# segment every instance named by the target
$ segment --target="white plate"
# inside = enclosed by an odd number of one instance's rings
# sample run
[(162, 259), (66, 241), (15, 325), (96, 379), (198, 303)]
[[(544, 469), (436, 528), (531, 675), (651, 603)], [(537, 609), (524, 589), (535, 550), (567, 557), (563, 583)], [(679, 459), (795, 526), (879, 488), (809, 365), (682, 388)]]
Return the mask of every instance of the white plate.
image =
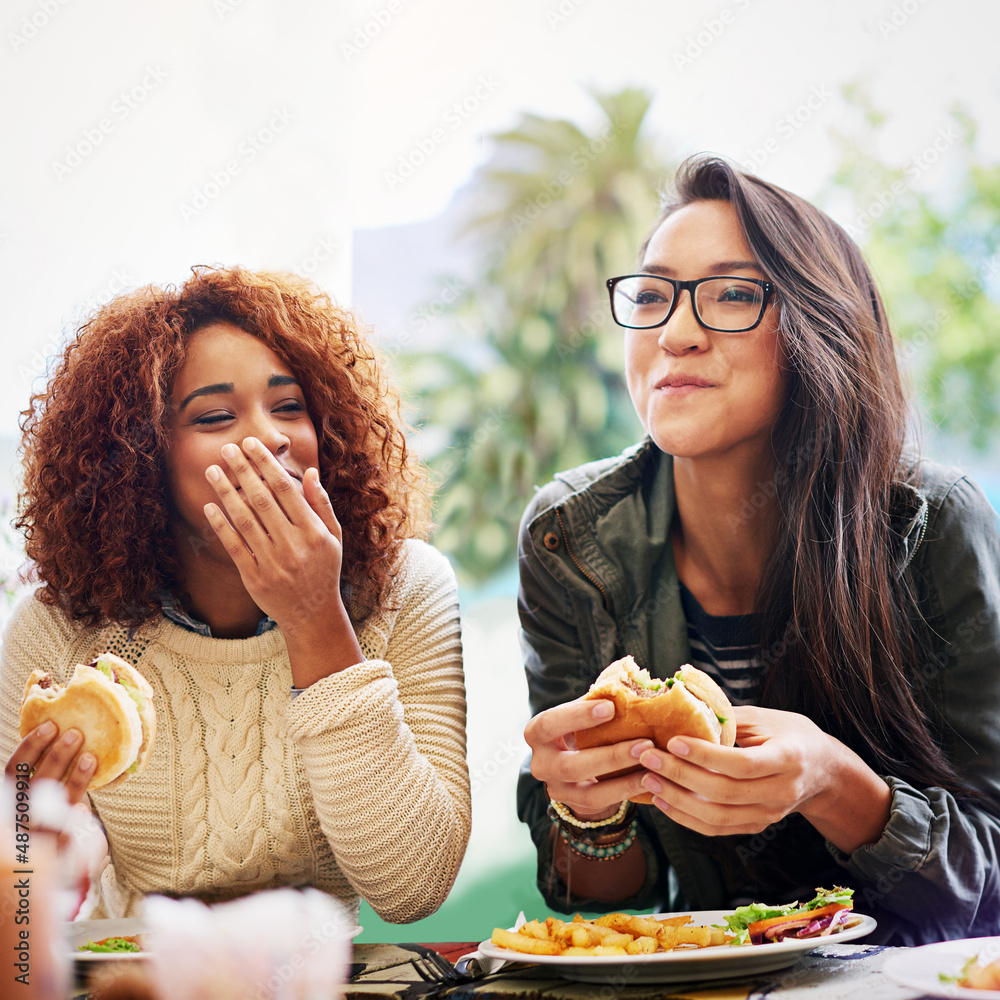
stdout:
[[(760, 945), (734, 946), (728, 945), (633, 956), (535, 956), (495, 947), (488, 939), (479, 945), (479, 952), (489, 958), (531, 963), (549, 967), (563, 978), (596, 983), (612, 982), (617, 988), (640, 983), (694, 981), (741, 976), (772, 971), (792, 965), (805, 953), (825, 944), (842, 943), (870, 934), (878, 926), (873, 918), (864, 915), (861, 924), (825, 937), (800, 940), (786, 940)], [(723, 924), (729, 910), (688, 911), (697, 925)], [(654, 914), (658, 918), (683, 915), (679, 914)]]
[(994, 991), (964, 988), (952, 982), (941, 982), (940, 975), (953, 976), (960, 975), (965, 962), (970, 958), (983, 954), (986, 961), (992, 961), (1000, 958), (1000, 937), (980, 937), (941, 942), (908, 949), (903, 953), (891, 956), (883, 967), (884, 974), (895, 982), (926, 994), (947, 997), (961, 997), (970, 1000), (1000, 1000), (1000, 991)]
[[(93, 940), (101, 940), (108, 937), (131, 936), (143, 933), (145, 929), (144, 922), (138, 918), (118, 918), (120, 919), (82, 920), (63, 924), (64, 936), (73, 960), (83, 962), (130, 961), (147, 958), (150, 952), (100, 952), (78, 951), (79, 946)], [(359, 924), (348, 935), (353, 939), (362, 933), (363, 929)]]

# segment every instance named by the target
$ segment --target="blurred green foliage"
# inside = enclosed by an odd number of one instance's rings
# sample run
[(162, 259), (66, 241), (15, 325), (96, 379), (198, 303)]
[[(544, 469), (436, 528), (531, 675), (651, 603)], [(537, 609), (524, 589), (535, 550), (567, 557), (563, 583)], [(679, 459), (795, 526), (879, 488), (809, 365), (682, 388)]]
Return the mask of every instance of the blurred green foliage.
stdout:
[[(859, 112), (856, 127), (848, 134), (838, 134), (839, 166), (828, 185), (827, 200), (848, 207), (836, 216), (864, 250), (874, 272), (894, 330), (900, 340), (900, 363), (914, 390), (926, 429), (945, 439), (967, 443), (981, 453), (996, 447), (1000, 418), (1000, 165), (980, 163), (976, 155), (974, 121), (958, 107), (944, 127), (929, 124), (925, 144), (904, 164), (884, 164), (872, 152), (886, 118), (871, 105), (863, 91), (855, 87), (844, 92), (849, 103)], [(928, 186), (928, 175), (932, 172), (945, 188)]]
[[(468, 580), (483, 580), (511, 563), (516, 553), (517, 524), (532, 493), (558, 470), (616, 453), (642, 435), (623, 382), (623, 337), (609, 316), (604, 280), (634, 267), (638, 247), (658, 213), (658, 192), (672, 178), (676, 164), (643, 130), (651, 95), (630, 88), (616, 94), (594, 96), (602, 117), (589, 131), (567, 121), (525, 114), (513, 130), (494, 136), (494, 153), (474, 182), (488, 207), (469, 225), (484, 253), (477, 277), (450, 310), (457, 333), (446, 350), (406, 357), (408, 390), (420, 400), (424, 426), (437, 429), (445, 445), (425, 456), (439, 483), (436, 544), (453, 557)], [(1000, 428), (1000, 167), (976, 162), (974, 122), (958, 110), (947, 128), (928, 129), (927, 145), (903, 165), (881, 163), (874, 152), (883, 118), (859, 87), (844, 91), (853, 132), (837, 136), (840, 162), (821, 200), (867, 252), (901, 342), (901, 359), (915, 386), (922, 413), (935, 431), (986, 449)], [(946, 170), (946, 193), (931, 189), (926, 180)]]
[(517, 525), (528, 497), (557, 470), (619, 451), (641, 433), (623, 382), (623, 341), (608, 312), (605, 278), (633, 268), (638, 246), (657, 213), (659, 188), (673, 171), (643, 134), (643, 121), (651, 100), (647, 93), (630, 89), (609, 96), (594, 95), (602, 117), (589, 132), (570, 122), (524, 114), (514, 129), (494, 136), (495, 152), (477, 180), (489, 206), (470, 225), (487, 254), (479, 277), (454, 306), (451, 316), (462, 333), (446, 351), (408, 356), (406, 362), (408, 388), (420, 398), (425, 424), (447, 429), (447, 446), (435, 455), (425, 456), (439, 483), (436, 544), (452, 555), (470, 578), (482, 580), (509, 562), (515, 551)]

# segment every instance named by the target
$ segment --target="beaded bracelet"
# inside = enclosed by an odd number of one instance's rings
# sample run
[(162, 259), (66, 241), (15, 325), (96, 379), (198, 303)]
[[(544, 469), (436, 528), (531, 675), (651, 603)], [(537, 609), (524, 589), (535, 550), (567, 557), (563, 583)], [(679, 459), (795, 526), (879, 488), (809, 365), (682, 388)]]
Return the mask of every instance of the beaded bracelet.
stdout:
[(558, 828), (561, 837), (567, 844), (572, 852), (591, 860), (612, 860), (622, 856), (634, 844), (637, 834), (638, 822), (636, 818), (630, 826), (624, 839), (612, 844), (598, 845), (574, 839), (562, 826)]
[(619, 842), (630, 832), (635, 815), (629, 815), (626, 823), (607, 830), (575, 830), (563, 827), (575, 840), (597, 846), (605, 846)]
[(573, 827), (580, 829), (590, 829), (616, 825), (622, 822), (632, 804), (629, 800), (623, 801), (618, 809), (613, 815), (603, 819), (592, 821), (582, 820), (575, 816), (566, 804), (550, 798), (549, 802), (551, 810), (559, 820)]

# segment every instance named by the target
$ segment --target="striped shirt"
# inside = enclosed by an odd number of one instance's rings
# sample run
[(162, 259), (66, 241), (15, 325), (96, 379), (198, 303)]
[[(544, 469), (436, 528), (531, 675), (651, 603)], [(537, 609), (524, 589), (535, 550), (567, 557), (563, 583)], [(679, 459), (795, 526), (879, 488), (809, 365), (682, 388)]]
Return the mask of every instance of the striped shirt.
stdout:
[(756, 646), (753, 638), (762, 617), (759, 613), (745, 615), (719, 616), (707, 614), (684, 584), (680, 583), (681, 602), (687, 623), (692, 665), (710, 675), (720, 685), (733, 705), (756, 704), (763, 681), (763, 669), (755, 656)]

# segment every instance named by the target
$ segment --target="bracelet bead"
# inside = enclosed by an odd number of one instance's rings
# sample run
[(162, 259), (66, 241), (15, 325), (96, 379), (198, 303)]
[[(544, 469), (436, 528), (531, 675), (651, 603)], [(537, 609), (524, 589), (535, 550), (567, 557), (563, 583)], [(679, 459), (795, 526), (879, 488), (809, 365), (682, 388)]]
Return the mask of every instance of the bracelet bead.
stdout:
[(572, 836), (565, 828), (559, 826), (559, 834), (573, 852), (590, 860), (612, 860), (622, 856), (634, 844), (637, 835), (638, 821), (634, 819), (628, 829), (624, 838), (615, 843), (603, 845), (598, 845), (578, 840)]
[(572, 827), (580, 829), (593, 829), (601, 827), (618, 825), (623, 820), (632, 804), (629, 800), (623, 801), (618, 809), (613, 815), (600, 820), (588, 821), (582, 820), (575, 816), (565, 804), (556, 800), (550, 799), (549, 804), (550, 811), (555, 813), (555, 817)]

